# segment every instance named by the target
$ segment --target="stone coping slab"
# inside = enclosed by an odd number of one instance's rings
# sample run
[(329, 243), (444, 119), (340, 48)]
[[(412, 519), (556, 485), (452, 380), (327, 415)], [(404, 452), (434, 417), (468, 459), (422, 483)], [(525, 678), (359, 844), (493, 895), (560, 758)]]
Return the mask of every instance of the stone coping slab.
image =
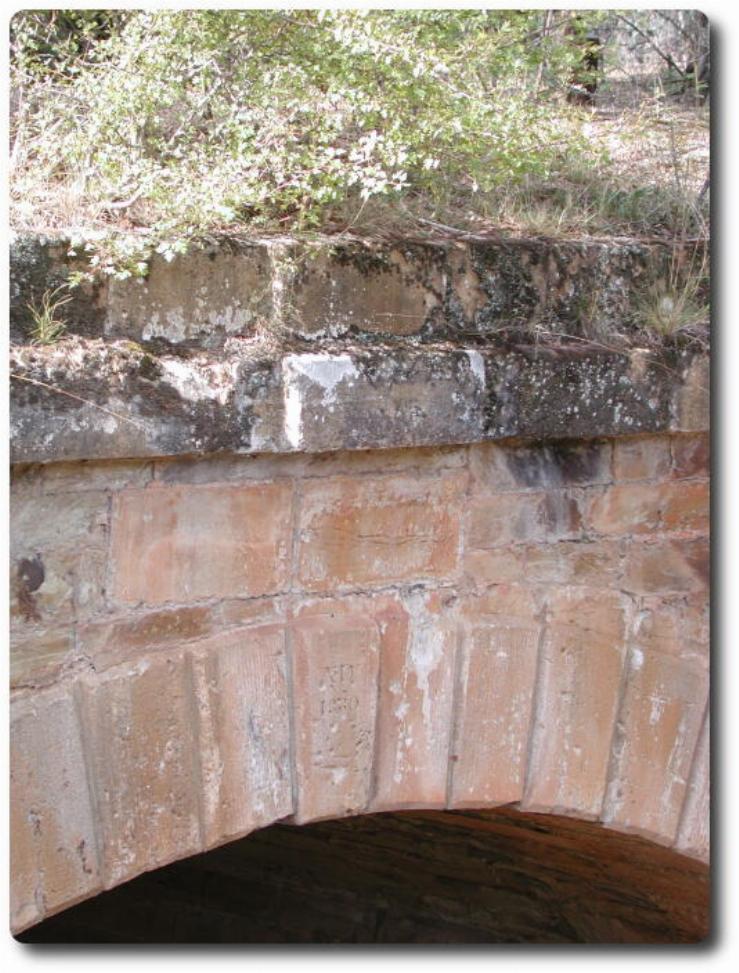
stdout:
[(574, 348), (528, 345), (501, 347), (439, 345), (415, 347), (394, 344), (371, 347), (334, 343), (308, 351), (255, 355), (246, 341), (240, 354), (151, 355), (132, 342), (72, 337), (48, 347), (21, 346), (11, 349), (11, 462), (18, 463), (233, 452), (238, 453), (318, 452), (393, 447), (456, 444), (514, 439), (535, 440), (582, 438), (707, 430), (709, 425), (709, 356), (689, 350), (655, 353), (643, 348), (620, 353), (592, 345)]

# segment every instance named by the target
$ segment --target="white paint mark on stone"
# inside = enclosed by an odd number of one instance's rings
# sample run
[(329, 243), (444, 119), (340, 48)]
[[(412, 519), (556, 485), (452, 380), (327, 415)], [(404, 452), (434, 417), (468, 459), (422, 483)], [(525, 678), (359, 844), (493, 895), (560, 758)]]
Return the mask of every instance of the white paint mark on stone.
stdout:
[(303, 437), (303, 403), (302, 388), (305, 380), (321, 388), (321, 405), (331, 412), (336, 401), (336, 389), (341, 382), (355, 378), (358, 374), (355, 363), (349, 355), (335, 355), (312, 353), (301, 355), (290, 355), (285, 358), (282, 365), (285, 409), (284, 427), (286, 437), (291, 446), (297, 448), (301, 445)]
[(470, 368), (478, 383), (481, 389), (485, 390), (486, 382), (485, 369), (484, 360), (480, 352), (473, 350), (465, 350), (470, 363)]

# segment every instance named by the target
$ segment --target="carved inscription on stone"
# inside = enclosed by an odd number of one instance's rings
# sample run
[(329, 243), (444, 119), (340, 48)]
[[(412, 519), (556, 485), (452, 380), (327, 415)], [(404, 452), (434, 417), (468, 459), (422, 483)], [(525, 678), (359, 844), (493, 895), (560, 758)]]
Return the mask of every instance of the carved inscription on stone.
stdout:
[(359, 812), (368, 802), (374, 737), (379, 635), (373, 620), (360, 616), (337, 618), (325, 616), (299, 618), (295, 623), (293, 657), (295, 687), (296, 763), (298, 778), (298, 819), (302, 821)]

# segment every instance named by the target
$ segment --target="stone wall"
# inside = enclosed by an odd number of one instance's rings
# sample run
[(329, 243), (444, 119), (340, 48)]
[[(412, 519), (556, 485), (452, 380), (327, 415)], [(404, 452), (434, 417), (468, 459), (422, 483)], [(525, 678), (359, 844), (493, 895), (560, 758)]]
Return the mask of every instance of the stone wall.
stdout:
[(22, 238), (11, 251), (11, 616), (12, 928), (16, 931), (144, 872), (226, 842), (278, 820), (296, 823), (402, 809), (477, 809), (501, 805), (566, 815), (636, 834), (703, 863), (709, 858), (708, 646), (709, 362), (701, 334), (678, 334), (662, 342), (642, 331), (634, 311), (649, 286), (690, 266), (690, 256), (659, 244), (502, 241), (305, 248), (284, 240), (249, 246), (232, 242), (172, 262), (154, 261), (145, 280), (102, 280), (74, 292), (64, 338), (47, 346), (32, 342), (26, 307), (77, 266), (68, 242)]
[(16, 468), (13, 485), (13, 785), (13, 924), (16, 930), (143, 871), (222, 843), (278, 819), (311, 820), (400, 808), (476, 808), (514, 803), (526, 809), (570, 814), (644, 835), (688, 855), (707, 859), (707, 717), (708, 445), (705, 435), (675, 435), (540, 444), (471, 446), (290, 456), (243, 456), (31, 465)]

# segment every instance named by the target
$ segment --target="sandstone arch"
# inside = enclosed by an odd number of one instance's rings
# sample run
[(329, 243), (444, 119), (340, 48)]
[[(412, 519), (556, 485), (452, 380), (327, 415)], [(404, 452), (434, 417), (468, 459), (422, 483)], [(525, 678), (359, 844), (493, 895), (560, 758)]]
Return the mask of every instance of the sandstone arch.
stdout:
[[(44, 469), (20, 476), (17, 522), (27, 543), (31, 521), (43, 533), (48, 597), (37, 591), (39, 613), (53, 616), (55, 574), (94, 589), (87, 571), (100, 571), (108, 607), (74, 626), (73, 639), (33, 659), (20, 648), (13, 712), (13, 923), (16, 930), (149, 869), (223, 843), (278, 820), (310, 821), (385, 810), (511, 806), (572, 816), (637, 833), (705, 861), (707, 857), (708, 744), (706, 630), (702, 567), (705, 483), (684, 457), (697, 455), (696, 437), (581, 443), (568, 481), (560, 457), (548, 447), (480, 446), (320, 457), (222, 460), (213, 466), (187, 460)], [(109, 540), (101, 558), (89, 566), (90, 529), (104, 513)], [(88, 539), (87, 551), (75, 547), (74, 536), (52, 543), (61, 522)]]

